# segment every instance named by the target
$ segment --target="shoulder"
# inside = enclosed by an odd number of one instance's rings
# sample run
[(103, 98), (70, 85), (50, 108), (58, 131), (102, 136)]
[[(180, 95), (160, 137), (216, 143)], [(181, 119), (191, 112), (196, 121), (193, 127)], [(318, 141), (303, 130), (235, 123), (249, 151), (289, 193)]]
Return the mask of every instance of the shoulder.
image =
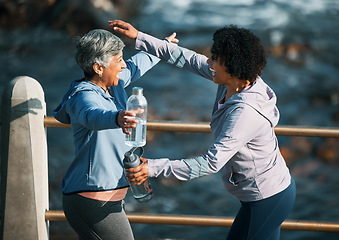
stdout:
[[(245, 102), (238, 102), (229, 106), (226, 112), (227, 116), (227, 118), (229, 118), (235, 123), (239, 121), (249, 122), (250, 121), (258, 118), (258, 117), (262, 118), (258, 111), (250, 105)], [(243, 123), (239, 123), (237, 124), (241, 124)]]
[(82, 108), (86, 106), (90, 108), (101, 106), (101, 104), (105, 98), (103, 97), (104, 90), (100, 91), (100, 89), (99, 89), (94, 86), (90, 86), (79, 90), (75, 91), (70, 95), (68, 100), (67, 102), (67, 106), (72, 108), (75, 107), (79, 108), (78, 107)]
[(262, 115), (251, 106), (244, 102), (240, 102), (233, 105), (228, 109), (223, 126), (223, 131), (229, 133), (235, 137), (235, 138), (239, 139), (243, 138), (248, 135), (253, 135), (266, 124), (269, 124)]

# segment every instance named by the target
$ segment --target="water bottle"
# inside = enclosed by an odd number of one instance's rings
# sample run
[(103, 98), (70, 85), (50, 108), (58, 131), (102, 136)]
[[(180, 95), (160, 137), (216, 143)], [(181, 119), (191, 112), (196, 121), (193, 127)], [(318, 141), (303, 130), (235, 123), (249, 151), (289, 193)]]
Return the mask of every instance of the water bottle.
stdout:
[[(141, 185), (135, 185), (132, 183), (130, 183), (131, 190), (134, 197), (138, 202), (144, 202), (148, 201), (152, 198), (153, 192), (150, 184), (148, 180), (144, 181)], [(125, 169), (127, 169), (136, 167), (141, 164), (140, 158), (143, 153), (143, 148), (141, 147), (133, 147), (132, 149), (125, 153), (123, 162)]]
[(146, 132), (147, 110), (147, 101), (145, 97), (143, 95), (143, 88), (139, 87), (134, 87), (132, 90), (132, 94), (127, 101), (127, 107), (126, 105), (127, 110), (141, 109), (144, 110), (140, 113), (136, 114), (135, 120), (136, 118), (138, 121), (135, 128), (128, 129), (126, 130), (132, 133), (130, 135), (126, 134), (125, 140), (125, 144), (132, 147), (140, 147), (145, 145), (146, 143)]

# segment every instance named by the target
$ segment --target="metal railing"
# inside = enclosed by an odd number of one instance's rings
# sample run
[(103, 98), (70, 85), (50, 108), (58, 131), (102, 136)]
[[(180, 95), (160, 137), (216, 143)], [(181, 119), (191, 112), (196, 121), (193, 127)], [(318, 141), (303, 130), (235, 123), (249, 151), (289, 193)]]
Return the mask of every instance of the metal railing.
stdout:
[[(199, 216), (176, 215), (146, 214), (127, 214), (128, 219), (132, 223), (154, 224), (175, 225), (205, 226), (224, 227), (231, 227), (235, 218), (223, 217)], [(164, 131), (209, 133), (212, 132), (208, 123), (178, 122), (172, 121), (155, 121), (149, 120), (147, 123), (147, 130), (154, 131)], [(315, 137), (324, 137), (339, 138), (339, 129), (333, 128), (283, 126), (278, 126), (274, 129), (277, 135), (292, 136)], [(285, 220), (281, 225), (281, 229), (286, 230), (313, 231), (335, 232), (339, 232), (339, 223), (304, 221)], [(61, 211), (48, 210), (45, 215), (47, 221), (66, 221), (65, 214)], [(44, 123), (45, 127), (71, 127), (71, 124), (62, 124), (53, 117), (45, 117)]]
[[(187, 132), (191, 132), (210, 133), (211, 131), (209, 124), (204, 122), (199, 123), (187, 122), (163, 121), (148, 120), (147, 125), (147, 130), (154, 131), (164, 131)], [(318, 137), (339, 138), (339, 128), (314, 127), (294, 126), (278, 126), (274, 128), (277, 135), (288, 136)], [(71, 127), (71, 124), (63, 124), (58, 121), (53, 117), (45, 117), (44, 123), (45, 127)]]
[[(234, 218), (226, 217), (197, 216), (177, 215), (148, 214), (127, 214), (127, 217), (130, 223), (154, 224), (173, 225), (200, 226), (227, 227), (231, 227), (234, 220)], [(323, 222), (304, 221), (300, 221), (286, 220), (281, 224), (281, 229), (286, 230), (309, 231), (337, 232), (339, 232), (339, 223)], [(45, 215), (46, 221), (66, 221), (66, 217), (62, 211), (48, 210)]]

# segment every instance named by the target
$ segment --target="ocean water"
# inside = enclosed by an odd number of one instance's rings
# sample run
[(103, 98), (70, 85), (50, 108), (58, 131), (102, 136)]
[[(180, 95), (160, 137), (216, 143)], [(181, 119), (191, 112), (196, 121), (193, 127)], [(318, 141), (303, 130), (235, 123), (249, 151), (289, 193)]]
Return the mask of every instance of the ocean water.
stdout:
[[(130, 21), (140, 30), (162, 38), (176, 31), (181, 45), (209, 55), (213, 31), (226, 25), (233, 24), (250, 29), (261, 38), (268, 52), (268, 64), (263, 73), (263, 79), (271, 86), (278, 96), (278, 106), (281, 116), (279, 125), (293, 125), (335, 127), (339, 127), (339, 46), (338, 42), (339, 2), (335, 0), (298, 0), (294, 1), (280, 0), (265, 1), (261, 0), (241, 0), (237, 1), (225, 0), (147, 0), (140, 10), (140, 14)], [(0, 60), (2, 67), (0, 73), (0, 92), (8, 81), (19, 75), (27, 75), (35, 78), (41, 83), (46, 95), (47, 115), (51, 115), (72, 80), (83, 76), (73, 59), (74, 49), (72, 39), (61, 31), (42, 28), (35, 28), (27, 30), (0, 31)], [(297, 187), (297, 197), (295, 206), (288, 219), (299, 220), (339, 222), (339, 174), (339, 159), (322, 154), (322, 149), (328, 146), (339, 149), (338, 140), (317, 138), (284, 137), (278, 136), (281, 148), (285, 150), (286, 160), (295, 179)], [(165, 63), (160, 63), (132, 86), (128, 87), (127, 91), (129, 95), (133, 86), (142, 86), (149, 105), (149, 119), (209, 122), (216, 91), (216, 87), (213, 83), (184, 70), (178, 69)], [(219, 173), (188, 182), (151, 179), (154, 195), (151, 201), (141, 204), (134, 200), (129, 192), (125, 207), (127, 213), (147, 213), (201, 215), (234, 217), (241, 204), (224, 189)], [(192, 157), (205, 152), (213, 141), (211, 134), (195, 133), (173, 133), (149, 132), (144, 156), (150, 158), (167, 157), (174, 159)], [(49, 128), (47, 133), (48, 141), (50, 193), (50, 209), (62, 209), (60, 186), (62, 176), (73, 156), (72, 138), (70, 129), (61, 129)], [(225, 239), (229, 228), (132, 224), (136, 238), (211, 239), (216, 240)], [(298, 231), (282, 231), (281, 239), (339, 239), (339, 233), (333, 233)], [(51, 225), (51, 233), (71, 232), (66, 223), (53, 223)], [(124, 51), (125, 59), (135, 52), (129, 44)]]

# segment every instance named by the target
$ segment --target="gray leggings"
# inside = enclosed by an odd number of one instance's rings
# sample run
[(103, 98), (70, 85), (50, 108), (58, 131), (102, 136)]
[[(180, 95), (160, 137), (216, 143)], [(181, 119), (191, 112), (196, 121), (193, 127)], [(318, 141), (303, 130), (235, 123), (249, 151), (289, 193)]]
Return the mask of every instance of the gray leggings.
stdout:
[(134, 240), (133, 233), (130, 225), (122, 205), (123, 205), (122, 201), (110, 202), (105, 202), (91, 199), (75, 194), (68, 195), (63, 195), (63, 207), (67, 220), (71, 226), (77, 233), (80, 240), (99, 240), (113, 239), (116, 240)]

